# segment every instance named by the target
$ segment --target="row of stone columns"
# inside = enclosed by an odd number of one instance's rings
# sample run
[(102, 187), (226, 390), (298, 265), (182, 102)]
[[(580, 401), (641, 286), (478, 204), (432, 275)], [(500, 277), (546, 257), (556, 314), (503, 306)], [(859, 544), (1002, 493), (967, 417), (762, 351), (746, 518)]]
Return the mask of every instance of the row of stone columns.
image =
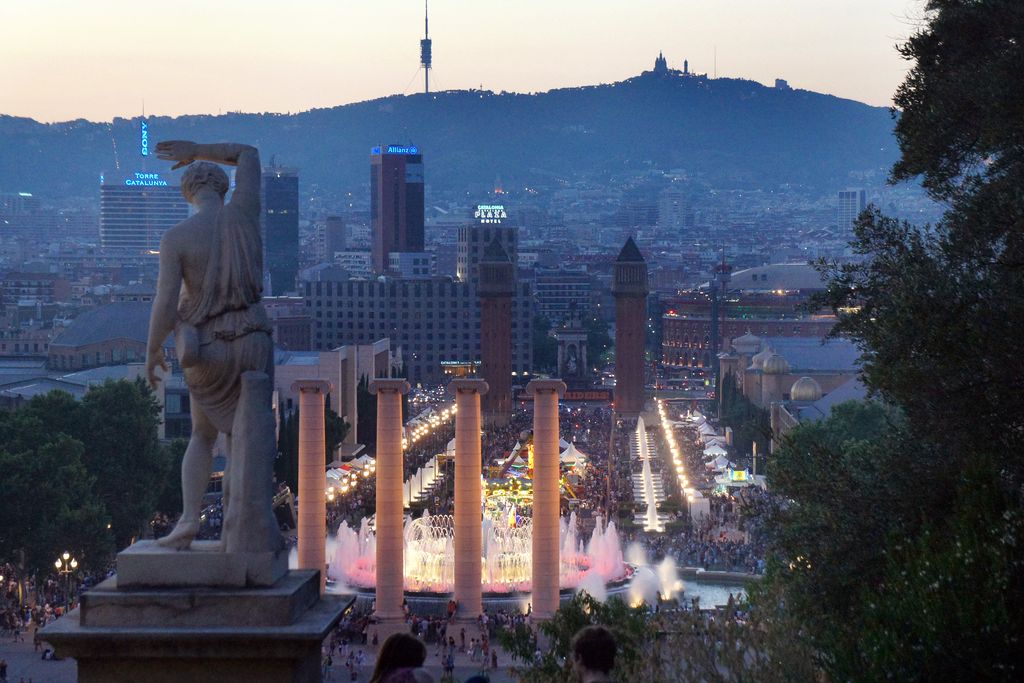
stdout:
[[(386, 625), (403, 621), (404, 578), (404, 518), (402, 492), (403, 466), (402, 436), (403, 432), (402, 397), (410, 388), (405, 379), (375, 379), (369, 387), (377, 398), (376, 506), (376, 616)], [(479, 379), (458, 379), (448, 385), (456, 400), (455, 450), (454, 573), (454, 595), (461, 619), (474, 620), (482, 613), (482, 504), (481, 397), (489, 390), (486, 382)], [(562, 380), (532, 380), (526, 388), (534, 401), (534, 459), (532, 545), (532, 568), (533, 614), (538, 618), (550, 618), (558, 608), (560, 559), (559, 534), (560, 465), (559, 460), (559, 400), (566, 388)], [(320, 568), (323, 587), (325, 494), (324, 489), (324, 398), (331, 385), (323, 380), (302, 380), (294, 384), (300, 398), (298, 553), (299, 568)]]

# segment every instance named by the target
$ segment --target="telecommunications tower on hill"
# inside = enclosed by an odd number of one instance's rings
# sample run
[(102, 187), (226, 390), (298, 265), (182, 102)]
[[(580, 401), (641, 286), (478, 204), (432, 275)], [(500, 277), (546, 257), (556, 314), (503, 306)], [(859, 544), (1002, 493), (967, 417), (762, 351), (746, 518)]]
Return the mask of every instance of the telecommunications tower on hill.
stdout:
[(428, 1), (425, 0), (425, 37), (420, 41), (421, 53), (421, 65), (424, 69), (425, 81), (425, 93), (429, 95), (429, 74), (432, 67), (432, 42), (429, 36), (428, 13)]

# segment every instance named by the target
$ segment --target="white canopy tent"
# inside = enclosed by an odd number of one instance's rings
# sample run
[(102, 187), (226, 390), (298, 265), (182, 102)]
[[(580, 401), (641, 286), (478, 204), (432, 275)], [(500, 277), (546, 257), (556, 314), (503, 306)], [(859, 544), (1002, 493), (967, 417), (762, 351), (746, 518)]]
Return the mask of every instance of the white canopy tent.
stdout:
[(727, 449), (722, 446), (721, 443), (716, 441), (709, 444), (704, 448), (703, 453), (706, 456), (712, 456), (727, 455), (728, 453)]
[(705, 468), (711, 470), (721, 472), (735, 466), (726, 456), (719, 456), (705, 464)]
[(560, 456), (560, 462), (565, 465), (573, 467), (583, 467), (587, 465), (588, 461), (588, 457), (576, 448), (574, 444), (570, 444), (568, 448), (563, 451)]

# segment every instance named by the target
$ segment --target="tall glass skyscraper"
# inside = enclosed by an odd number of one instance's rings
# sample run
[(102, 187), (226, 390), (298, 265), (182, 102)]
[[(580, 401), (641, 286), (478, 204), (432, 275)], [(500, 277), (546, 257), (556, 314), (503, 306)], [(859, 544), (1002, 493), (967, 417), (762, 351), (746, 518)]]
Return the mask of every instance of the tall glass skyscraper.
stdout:
[(422, 156), (416, 146), (383, 145), (372, 148), (370, 186), (371, 194), (372, 266), (375, 273), (383, 273), (388, 269), (390, 252), (424, 252), (424, 180)]
[(264, 250), (264, 267), (270, 281), (269, 291), (264, 293), (275, 296), (295, 290), (298, 268), (299, 179), (297, 168), (265, 167), (262, 176), (261, 227)]
[(837, 223), (840, 229), (851, 229), (855, 223), (859, 215), (866, 207), (866, 194), (864, 189), (854, 188), (845, 190), (838, 191), (838, 200)]
[(164, 232), (189, 216), (189, 206), (181, 193), (180, 186), (175, 179), (151, 172), (134, 172), (126, 175), (104, 176), (101, 182), (100, 213), (100, 230), (101, 246), (105, 249), (117, 249), (136, 254), (156, 252)]

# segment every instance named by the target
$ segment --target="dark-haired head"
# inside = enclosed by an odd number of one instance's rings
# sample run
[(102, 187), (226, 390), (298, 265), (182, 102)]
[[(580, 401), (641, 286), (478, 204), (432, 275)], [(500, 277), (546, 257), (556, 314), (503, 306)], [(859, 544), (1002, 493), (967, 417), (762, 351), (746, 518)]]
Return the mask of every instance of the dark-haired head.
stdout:
[(408, 633), (396, 633), (388, 637), (382, 645), (379, 652), (375, 669), (369, 683), (381, 683), (386, 680), (389, 674), (400, 669), (418, 668), (422, 666), (426, 658), (426, 648), (422, 642)]
[(587, 626), (576, 633), (571, 644), (571, 649), (574, 666), (580, 674), (580, 668), (593, 672), (608, 674), (614, 666), (617, 645), (614, 637), (610, 631), (602, 626)]

